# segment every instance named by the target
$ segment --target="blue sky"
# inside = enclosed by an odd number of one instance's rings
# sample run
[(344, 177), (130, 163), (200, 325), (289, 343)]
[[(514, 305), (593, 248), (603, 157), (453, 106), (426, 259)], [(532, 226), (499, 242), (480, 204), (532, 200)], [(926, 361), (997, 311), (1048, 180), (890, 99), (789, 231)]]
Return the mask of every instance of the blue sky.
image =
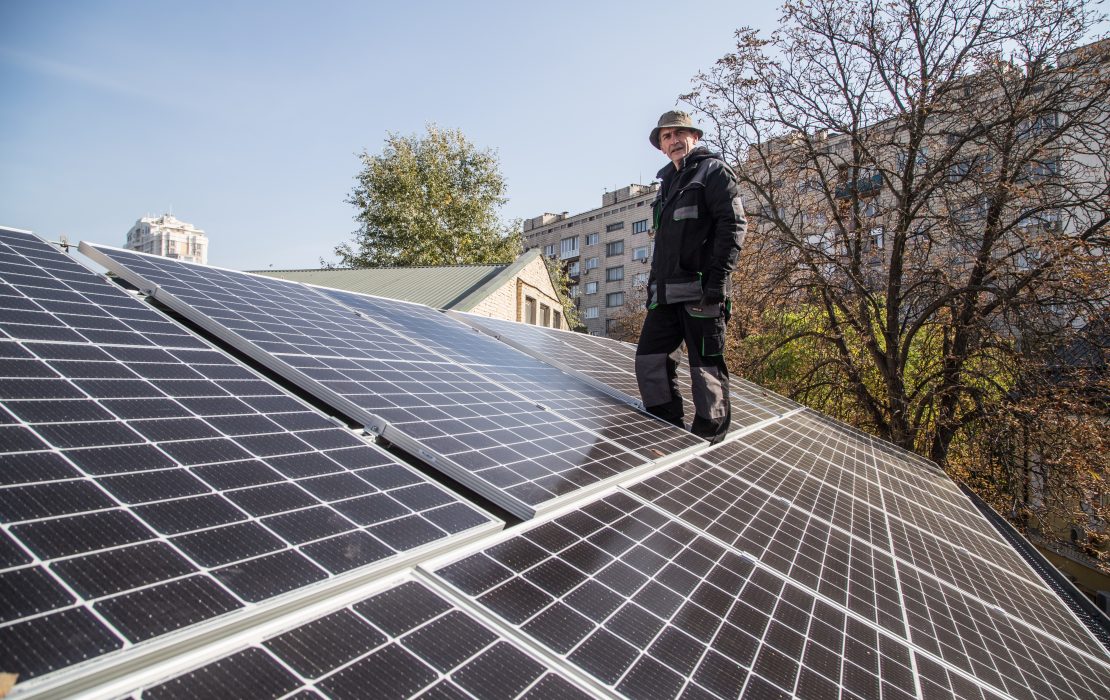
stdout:
[(672, 107), (698, 70), (706, 69), (733, 46), (733, 31), (744, 24), (771, 30), (778, 13), (772, 4), (754, 12), (743, 3), (706, 0), (689, 6), (657, 1), (528, 3), (408, 2), (77, 2), (0, 0), (0, 223), (45, 235), (119, 245), (137, 217), (169, 211), (209, 233), (211, 264), (239, 269), (315, 266), (354, 231), (353, 208), (344, 201), (353, 184), (360, 151), (380, 152), (387, 132), (418, 133), (429, 122), (462, 130), (476, 145), (496, 149), (510, 190), (503, 218), (526, 218), (548, 211), (580, 211), (598, 206), (604, 190), (650, 179), (665, 162), (645, 139), (658, 114)]

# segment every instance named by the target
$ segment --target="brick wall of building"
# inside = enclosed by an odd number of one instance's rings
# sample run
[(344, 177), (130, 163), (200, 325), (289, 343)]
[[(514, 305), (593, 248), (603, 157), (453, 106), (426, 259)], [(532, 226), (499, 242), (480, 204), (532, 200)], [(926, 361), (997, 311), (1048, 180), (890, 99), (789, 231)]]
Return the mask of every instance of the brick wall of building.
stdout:
[[(565, 328), (566, 324), (562, 317), (562, 309), (542, 258), (536, 258), (513, 278), (492, 293), (473, 309), (471, 313), (484, 316), (523, 322), (527, 320), (528, 299), (535, 299), (535, 324)], [(548, 310), (548, 322), (543, 324), (543, 310), (545, 306)], [(555, 325), (555, 313), (558, 313), (559, 323)]]

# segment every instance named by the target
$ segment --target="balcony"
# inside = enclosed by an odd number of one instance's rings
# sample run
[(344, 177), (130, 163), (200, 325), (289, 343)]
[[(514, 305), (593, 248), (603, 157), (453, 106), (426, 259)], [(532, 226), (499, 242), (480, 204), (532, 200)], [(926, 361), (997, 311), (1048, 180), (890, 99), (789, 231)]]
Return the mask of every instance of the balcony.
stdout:
[(845, 182), (838, 185), (834, 191), (834, 198), (839, 199), (844, 199), (852, 197), (854, 195), (862, 197), (876, 194), (881, 190), (883, 181), (881, 173), (875, 173), (857, 179), (853, 182)]

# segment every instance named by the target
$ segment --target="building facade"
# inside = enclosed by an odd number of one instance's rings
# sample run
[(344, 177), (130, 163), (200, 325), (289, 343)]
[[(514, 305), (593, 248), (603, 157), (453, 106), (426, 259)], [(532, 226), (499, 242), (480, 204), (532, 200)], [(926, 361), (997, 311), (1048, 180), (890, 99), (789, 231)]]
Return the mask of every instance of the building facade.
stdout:
[(158, 217), (144, 217), (136, 221), (127, 234), (126, 249), (207, 265), (208, 241), (205, 232), (188, 223), (179, 220), (168, 213)]
[(571, 280), (569, 292), (578, 309), (580, 320), (590, 334), (608, 336), (616, 318), (643, 303), (652, 253), (651, 206), (659, 185), (632, 184), (603, 195), (601, 207), (574, 215), (546, 213), (523, 222), (523, 236), (526, 249), (540, 249), (545, 256), (562, 261)]
[(564, 310), (547, 267), (538, 250), (533, 249), (523, 254), (510, 264), (340, 269), (262, 270), (254, 273), (304, 283), (422, 304), (436, 309), (466, 312), (484, 316), (560, 329), (567, 328)]

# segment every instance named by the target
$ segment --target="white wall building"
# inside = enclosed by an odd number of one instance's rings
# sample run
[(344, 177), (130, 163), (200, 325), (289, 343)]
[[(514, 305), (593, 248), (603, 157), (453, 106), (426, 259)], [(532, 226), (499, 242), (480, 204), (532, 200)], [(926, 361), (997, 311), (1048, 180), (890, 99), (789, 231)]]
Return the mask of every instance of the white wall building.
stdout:
[(613, 319), (625, 310), (626, 305), (642, 305), (649, 271), (652, 248), (650, 231), (652, 213), (651, 204), (657, 193), (658, 183), (649, 185), (633, 184), (603, 195), (601, 207), (575, 215), (547, 213), (525, 221), (523, 227), (526, 249), (541, 248), (545, 256), (563, 261), (571, 279), (570, 295), (576, 302), (582, 323), (592, 335), (609, 335)]
[(144, 217), (138, 220), (127, 234), (126, 249), (207, 265), (208, 241), (205, 232), (188, 223), (180, 221), (170, 214), (164, 214), (159, 217)]

